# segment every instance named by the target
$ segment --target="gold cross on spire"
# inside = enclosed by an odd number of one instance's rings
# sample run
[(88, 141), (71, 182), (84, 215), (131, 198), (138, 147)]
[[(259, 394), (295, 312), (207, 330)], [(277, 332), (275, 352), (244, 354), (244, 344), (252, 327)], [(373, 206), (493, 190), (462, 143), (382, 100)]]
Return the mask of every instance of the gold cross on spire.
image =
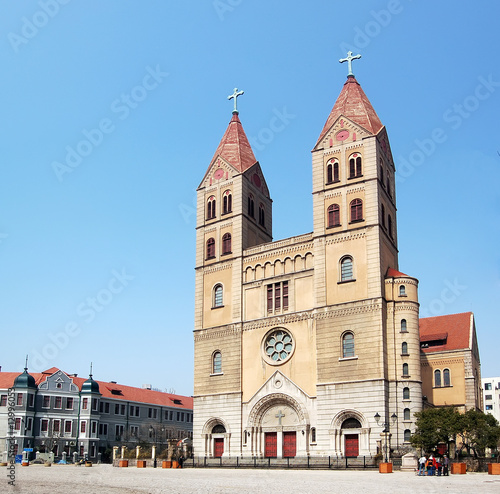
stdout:
[(343, 59), (340, 59), (339, 62), (342, 63), (347, 61), (348, 63), (348, 77), (350, 76), (354, 76), (353, 72), (352, 71), (352, 60), (358, 59), (362, 57), (361, 56), (360, 54), (354, 56), (352, 55), (352, 51), (348, 51), (347, 57)]
[(244, 91), (238, 91), (237, 87), (236, 89), (235, 87), (234, 90), (233, 94), (228, 96), (228, 100), (233, 99), (234, 99), (234, 109), (232, 113), (234, 114), (238, 114), (239, 113), (237, 109), (237, 97), (244, 94)]

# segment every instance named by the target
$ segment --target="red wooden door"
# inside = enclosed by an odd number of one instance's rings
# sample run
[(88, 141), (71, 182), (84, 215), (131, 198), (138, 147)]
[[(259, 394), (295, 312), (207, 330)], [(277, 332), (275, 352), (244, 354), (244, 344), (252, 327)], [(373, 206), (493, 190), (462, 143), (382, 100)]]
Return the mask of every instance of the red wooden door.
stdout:
[(277, 457), (277, 433), (275, 432), (268, 432), (270, 433), (265, 433), (265, 457)]
[(214, 441), (214, 457), (222, 457), (224, 450), (224, 439), (222, 438), (215, 438)]
[(345, 456), (348, 457), (357, 457), (359, 454), (359, 438), (357, 434), (346, 434), (345, 437)]
[(296, 453), (296, 431), (290, 432), (283, 432), (283, 457), (295, 457)]

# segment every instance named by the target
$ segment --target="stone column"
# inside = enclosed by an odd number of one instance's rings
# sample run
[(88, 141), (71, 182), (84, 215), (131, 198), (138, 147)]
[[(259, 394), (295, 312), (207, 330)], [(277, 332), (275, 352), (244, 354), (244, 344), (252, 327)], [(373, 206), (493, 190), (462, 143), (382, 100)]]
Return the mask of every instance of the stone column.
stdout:
[(136, 446), (136, 459), (140, 458), (139, 457), (141, 447), (140, 446)]
[(114, 446), (113, 449), (113, 460), (116, 460), (118, 451), (118, 446)]
[(153, 445), (152, 448), (152, 460), (155, 460), (156, 456), (156, 445)]
[(125, 446), (122, 446), (121, 449), (121, 459), (125, 458), (124, 457), (125, 451)]

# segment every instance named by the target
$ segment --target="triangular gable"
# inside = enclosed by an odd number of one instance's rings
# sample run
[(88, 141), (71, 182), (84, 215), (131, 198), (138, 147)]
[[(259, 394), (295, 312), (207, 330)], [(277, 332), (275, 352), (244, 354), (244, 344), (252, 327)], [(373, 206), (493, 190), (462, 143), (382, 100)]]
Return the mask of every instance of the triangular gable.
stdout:
[(263, 173), (259, 162), (256, 162), (252, 167), (244, 172), (244, 175), (252, 182), (253, 186), (260, 190), (265, 197), (270, 197), (269, 192), (268, 186)]
[(339, 145), (340, 143), (349, 144), (361, 143), (362, 139), (371, 135), (371, 133), (351, 119), (346, 117), (343, 115), (339, 115), (337, 119), (333, 122), (331, 126), (324, 134), (322, 139), (318, 141), (318, 142), (313, 150), (320, 149), (327, 149)]

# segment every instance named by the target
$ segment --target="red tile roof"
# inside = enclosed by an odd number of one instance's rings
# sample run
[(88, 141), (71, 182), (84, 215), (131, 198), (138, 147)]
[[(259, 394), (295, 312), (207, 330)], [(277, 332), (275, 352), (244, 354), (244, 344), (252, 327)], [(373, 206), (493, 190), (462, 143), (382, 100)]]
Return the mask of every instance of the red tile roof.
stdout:
[[(104, 398), (110, 398), (141, 403), (185, 409), (193, 409), (193, 398), (189, 397), (156, 391), (100, 381), (95, 381), (99, 384), (100, 392)], [(0, 372), (0, 389), (7, 389), (12, 386), (16, 377), (19, 376), (20, 372)], [(54, 367), (40, 373), (30, 373), (36, 381), (37, 385), (46, 380), (47, 377), (60, 370)], [(75, 385), (81, 390), (83, 383), (88, 379), (77, 377), (73, 377), (69, 375)], [(118, 391), (122, 394), (113, 394), (112, 390)], [(175, 401), (180, 401), (180, 403), (175, 403)]]
[(467, 349), (471, 349), (473, 342), (473, 334), (474, 328), (472, 312), (461, 313), (419, 319), (419, 325), (420, 341), (426, 342), (436, 340), (446, 340), (445, 344), (434, 347), (422, 348), (423, 353), (431, 353), (435, 351)]
[(336, 121), (341, 115), (349, 119), (372, 134), (376, 134), (382, 129), (383, 125), (380, 120), (360, 85), (356, 80), (354, 76), (349, 76), (340, 93), (319, 137), (316, 146), (320, 142)]
[(386, 276), (386, 278), (390, 278), (407, 277), (411, 277), (408, 275), (403, 273), (396, 270), (392, 268), (388, 268)]
[(240, 172), (244, 172), (256, 163), (256, 159), (238, 116), (237, 114), (233, 114), (232, 118), (210, 163), (210, 167), (219, 156), (231, 164), (234, 168)]

